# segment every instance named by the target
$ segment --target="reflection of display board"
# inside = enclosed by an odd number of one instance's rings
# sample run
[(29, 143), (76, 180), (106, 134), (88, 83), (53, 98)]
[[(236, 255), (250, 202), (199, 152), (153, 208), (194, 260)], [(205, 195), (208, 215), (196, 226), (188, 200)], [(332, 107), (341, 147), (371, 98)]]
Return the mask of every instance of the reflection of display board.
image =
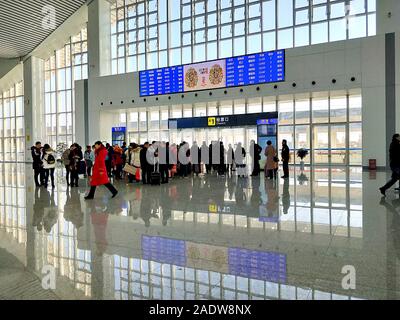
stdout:
[(215, 246), (190, 242), (186, 242), (187, 256), (187, 267), (191, 267), (199, 269), (206, 269), (211, 271), (215, 271), (224, 273), (228, 273), (228, 249), (225, 247)]
[(118, 145), (120, 146), (125, 142), (126, 138), (126, 127), (113, 127), (112, 130), (112, 145)]
[(230, 87), (285, 81), (285, 50), (274, 51), (211, 61), (207, 62), (141, 71), (139, 73), (140, 85), (140, 96), (147, 96), (178, 93), (185, 92)]
[(142, 235), (142, 253), (143, 259), (155, 261), (162, 263), (167, 263), (176, 265), (181, 266), (186, 266), (186, 246), (185, 241), (154, 236), (150, 236)]
[(141, 241), (142, 247), (142, 259), (186, 267), (208, 270), (233, 275), (279, 283), (287, 283), (287, 262), (286, 255), (281, 253), (243, 249), (241, 248), (229, 248), (162, 237), (142, 235)]
[(286, 255), (280, 253), (251, 250), (236, 248), (229, 248), (228, 252), (229, 258), (229, 273), (233, 275), (279, 283), (287, 283), (287, 262)]

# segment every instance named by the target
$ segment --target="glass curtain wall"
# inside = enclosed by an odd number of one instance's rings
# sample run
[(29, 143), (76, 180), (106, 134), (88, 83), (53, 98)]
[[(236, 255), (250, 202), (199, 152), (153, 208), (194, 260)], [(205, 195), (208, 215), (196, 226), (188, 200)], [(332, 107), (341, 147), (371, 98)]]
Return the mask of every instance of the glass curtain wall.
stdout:
[(7, 90), (1, 93), (0, 94), (0, 162), (25, 162), (25, 134), (24, 130), (25, 126), (24, 121), (24, 107), (23, 86), (23, 82), (21, 81), (12, 86)]
[(87, 33), (87, 29), (83, 28), (77, 35), (71, 37), (64, 47), (54, 52), (54, 54), (45, 61), (45, 110), (44, 114), (45, 120), (45, 129), (47, 141), (54, 149), (59, 143), (65, 143), (70, 146), (74, 141), (75, 132), (74, 115), (75, 111), (74, 94), (74, 84), (76, 80), (87, 79), (88, 75)]
[(1, 178), (0, 179), (0, 230), (4, 231), (12, 237), (17, 244), (26, 245), (27, 239), (26, 203), (25, 166), (24, 164), (7, 163), (0, 165)]
[(353, 165), (358, 166), (362, 164), (362, 102), (361, 95), (357, 92), (338, 92), (322, 92), (311, 95), (268, 97), (263, 97), (247, 99), (229, 100), (214, 102), (142, 108), (128, 110), (119, 116), (120, 122), (113, 125), (127, 127), (129, 142), (143, 143), (147, 141), (168, 141), (178, 143), (182, 141), (193, 142), (211, 141), (221, 139), (227, 147), (241, 141), (247, 149), (251, 139), (256, 139), (257, 135), (255, 127), (239, 128), (168, 130), (168, 119), (193, 117), (268, 112), (278, 111), (279, 122), (278, 133), (279, 146), (282, 139), (286, 139), (291, 150), (291, 164), (300, 163), (300, 159), (295, 156), (298, 149), (307, 149), (310, 153), (304, 160), (306, 164), (323, 165)]
[(222, 58), (259, 52), (296, 47), (376, 35), (376, 0), (207, 0), (117, 0), (111, 7), (111, 27), (112, 73), (116, 74)]

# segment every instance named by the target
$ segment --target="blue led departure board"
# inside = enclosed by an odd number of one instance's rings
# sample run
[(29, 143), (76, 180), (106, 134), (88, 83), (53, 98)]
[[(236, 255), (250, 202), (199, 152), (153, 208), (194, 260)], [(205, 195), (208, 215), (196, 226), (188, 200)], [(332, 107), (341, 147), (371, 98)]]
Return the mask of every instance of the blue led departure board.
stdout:
[(147, 96), (180, 93), (191, 91), (207, 90), (228, 87), (242, 86), (285, 81), (285, 50), (279, 50), (277, 51), (267, 52), (212, 61), (194, 64), (140, 71), (140, 96)]
[(146, 96), (179, 93), (184, 91), (183, 78), (183, 66), (172, 66), (174, 67), (162, 68), (153, 70), (149, 70), (140, 72), (140, 96)]
[(263, 83), (276, 82), (284, 81), (285, 70), (284, 59), (284, 50), (269, 52), (231, 58), (227, 59), (226, 64), (226, 86), (229, 87), (251, 85)]

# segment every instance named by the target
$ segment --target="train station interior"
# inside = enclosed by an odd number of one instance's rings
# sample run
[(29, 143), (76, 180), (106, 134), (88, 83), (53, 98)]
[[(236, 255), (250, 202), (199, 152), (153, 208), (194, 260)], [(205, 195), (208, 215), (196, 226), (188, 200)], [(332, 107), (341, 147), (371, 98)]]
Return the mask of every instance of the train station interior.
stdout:
[[(1, 3), (0, 13), (0, 300), (391, 300), (400, 298), (400, 204), (399, 181), (383, 195), (379, 190), (393, 175), (393, 135), (400, 132), (400, 0), (46, 0), (36, 1), (20, 0)], [(155, 144), (211, 146), (215, 143), (224, 147), (222, 162), (209, 170), (201, 156), (197, 165), (192, 151), (188, 158), (192, 163), (167, 166), (168, 183), (144, 184), (143, 167), (134, 167), (136, 174), (125, 170), (125, 148), (122, 155), (122, 174), (108, 152), (106, 160), (112, 164), (109, 180), (119, 192), (112, 197), (106, 188), (98, 187), (94, 199), (86, 199), (98, 168), (97, 148), (91, 160), (84, 155), (87, 146), (97, 146), (97, 142), (113, 146)], [(82, 159), (76, 163), (94, 163), (93, 176), (81, 171), (75, 187), (66, 176), (69, 166), (62, 155), (75, 144), (82, 146)], [(35, 184), (34, 147), (39, 141), (53, 150), (54, 164), (43, 158), (40, 174), (54, 170), (54, 183)], [(268, 177), (270, 158), (266, 154), (268, 140), (276, 152), (276, 177)], [(252, 141), (261, 147), (260, 161), (261, 172), (255, 176)], [(228, 155), (240, 146), (246, 151), (240, 164)], [(289, 148), (288, 175), (284, 172), (283, 139)]]

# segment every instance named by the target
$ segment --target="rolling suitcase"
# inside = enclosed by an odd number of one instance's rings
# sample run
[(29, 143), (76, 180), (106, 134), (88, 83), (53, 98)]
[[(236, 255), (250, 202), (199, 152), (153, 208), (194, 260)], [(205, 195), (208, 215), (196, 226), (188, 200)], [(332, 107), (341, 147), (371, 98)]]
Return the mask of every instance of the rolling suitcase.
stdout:
[(81, 175), (85, 175), (86, 173), (86, 163), (83, 161), (79, 161), (78, 166), (78, 174)]
[(154, 170), (151, 174), (150, 179), (151, 185), (161, 185), (161, 175), (159, 171), (158, 166), (156, 163), (154, 166)]

